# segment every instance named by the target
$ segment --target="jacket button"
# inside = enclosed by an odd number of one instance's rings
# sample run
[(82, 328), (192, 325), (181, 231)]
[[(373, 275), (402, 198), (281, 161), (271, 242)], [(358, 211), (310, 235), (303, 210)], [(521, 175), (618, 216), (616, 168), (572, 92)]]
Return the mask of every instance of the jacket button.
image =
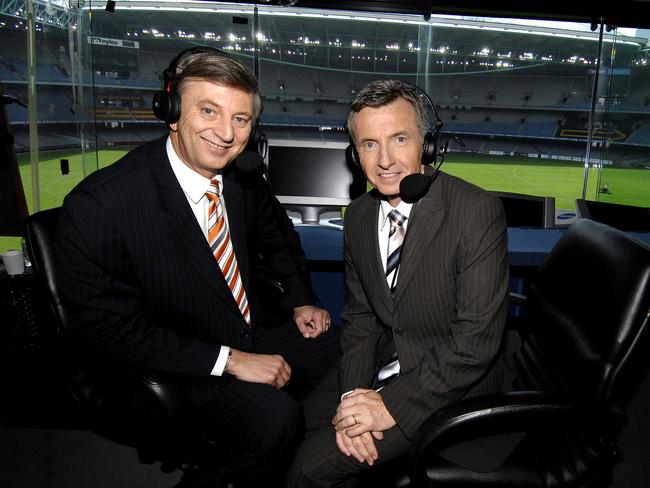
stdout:
[(400, 336), (402, 335), (402, 329), (400, 327), (396, 327), (394, 330), (394, 334)]

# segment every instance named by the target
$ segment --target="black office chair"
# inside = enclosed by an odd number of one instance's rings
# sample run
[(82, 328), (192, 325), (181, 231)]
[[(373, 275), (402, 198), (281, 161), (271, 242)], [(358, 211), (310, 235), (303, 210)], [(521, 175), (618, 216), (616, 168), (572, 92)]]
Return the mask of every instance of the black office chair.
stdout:
[(606, 224), (624, 231), (642, 231), (646, 232), (650, 231), (650, 208), (636, 206), (580, 199), (576, 199), (576, 208), (578, 217), (589, 219)]
[(210, 478), (212, 486), (226, 486), (228, 475), (226, 464), (219, 465), (219, 460), (226, 458), (213, 441), (205, 436), (199, 413), (191, 409), (184, 392), (172, 381), (162, 374), (151, 371), (122, 368), (112, 365), (108, 367), (83, 354), (83, 348), (75, 347), (74, 338), (65, 334), (69, 329), (66, 306), (57, 284), (56, 261), (53, 244), (59, 209), (52, 209), (35, 213), (26, 219), (25, 227), (27, 247), (36, 276), (42, 284), (52, 310), (52, 319), (56, 322), (58, 357), (63, 365), (64, 382), (86, 419), (88, 428), (107, 438), (136, 448), (139, 459), (144, 463), (161, 462), (161, 470), (168, 472), (181, 468), (184, 472), (182, 480), (176, 487), (188, 487)]
[[(521, 331), (524, 343), (511, 359), (518, 376), (517, 391), (465, 400), (439, 410), (424, 423), (409, 455), (377, 466), (358, 478), (362, 488), (400, 487), (532, 487), (536, 488), (605, 486), (611, 468), (617, 458), (616, 438), (626, 421), (624, 408), (634, 396), (637, 384), (649, 362), (645, 353), (649, 344), (650, 276), (650, 247), (618, 230), (586, 219), (580, 219), (567, 230), (538, 271), (526, 301), (526, 329)], [(439, 453), (450, 446), (482, 437), (518, 433), (525, 434), (499, 469), (485, 473), (470, 471), (447, 461)]]
[[(533, 282), (526, 306), (527, 327), (522, 347), (513, 358), (519, 378), (516, 392), (471, 399), (441, 409), (425, 423), (411, 453), (410, 475), (413, 486), (478, 486), (573, 487), (605, 485), (611, 468), (617, 458), (616, 439), (625, 422), (624, 408), (634, 395), (641, 368), (649, 367), (645, 351), (649, 341), (650, 279), (650, 247), (614, 228), (582, 218), (569, 228), (541, 266)], [(523, 431), (526, 435), (499, 469), (488, 473), (470, 472), (446, 461), (438, 453), (447, 447), (477, 437)]]

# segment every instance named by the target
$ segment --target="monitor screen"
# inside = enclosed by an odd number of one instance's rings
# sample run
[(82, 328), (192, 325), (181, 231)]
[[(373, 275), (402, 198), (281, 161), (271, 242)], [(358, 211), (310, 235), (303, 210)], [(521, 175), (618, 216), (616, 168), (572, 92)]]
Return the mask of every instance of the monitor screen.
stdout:
[(317, 220), (317, 214), (327, 209), (344, 207), (354, 198), (365, 191), (365, 181), (356, 178), (348, 166), (345, 156), (345, 144), (324, 146), (322, 141), (296, 143), (296, 141), (287, 141), (290, 145), (283, 145), (271, 142), (268, 149), (268, 173), (271, 189), (285, 207), (296, 209), (302, 213), (304, 222)]
[(546, 197), (503, 192), (498, 192), (492, 191), (491, 193), (499, 197), (504, 208), (508, 227), (531, 227), (552, 228), (555, 224), (555, 202), (553, 197)]

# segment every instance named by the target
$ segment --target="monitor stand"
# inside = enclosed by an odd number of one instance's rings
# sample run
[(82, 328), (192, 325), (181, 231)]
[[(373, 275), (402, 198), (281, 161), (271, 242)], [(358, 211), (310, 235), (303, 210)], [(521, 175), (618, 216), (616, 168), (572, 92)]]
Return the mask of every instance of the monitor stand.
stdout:
[(301, 218), (301, 225), (320, 225), (321, 215), (325, 213), (331, 214), (330, 218), (341, 218), (341, 206), (325, 205), (302, 205), (298, 206), (294, 205), (284, 205), (288, 210), (292, 210), (298, 212)]

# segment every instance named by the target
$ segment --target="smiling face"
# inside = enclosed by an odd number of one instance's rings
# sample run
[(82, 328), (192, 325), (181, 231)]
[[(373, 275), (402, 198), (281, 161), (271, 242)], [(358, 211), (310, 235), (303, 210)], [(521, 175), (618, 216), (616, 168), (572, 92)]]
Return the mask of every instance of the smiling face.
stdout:
[(254, 99), (253, 95), (237, 88), (230, 87), (199, 79), (185, 80), (180, 94), (181, 102), (181, 113), (178, 122), (169, 125), (171, 142), (180, 159), (189, 167), (206, 178), (213, 178), (219, 170), (223, 169), (244, 150), (252, 129), (254, 110)]
[(393, 207), (400, 203), (399, 184), (406, 175), (421, 172), (422, 138), (421, 131), (417, 123), (418, 118), (413, 105), (402, 98), (398, 98), (389, 104), (377, 107), (365, 107), (355, 114), (352, 120), (354, 140), (362, 168), (368, 180), (389, 202)]

